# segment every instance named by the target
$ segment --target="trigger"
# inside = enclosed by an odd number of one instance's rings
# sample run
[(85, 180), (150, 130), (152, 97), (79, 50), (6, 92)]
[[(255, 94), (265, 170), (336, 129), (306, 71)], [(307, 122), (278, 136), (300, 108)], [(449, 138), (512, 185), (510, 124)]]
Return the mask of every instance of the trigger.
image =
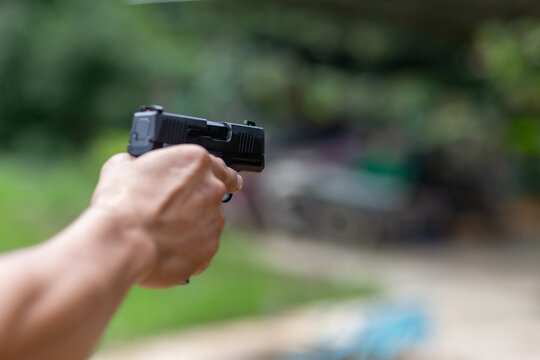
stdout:
[(234, 194), (229, 193), (225, 195), (222, 200), (222, 203), (226, 203), (230, 201), (232, 199), (233, 195)]

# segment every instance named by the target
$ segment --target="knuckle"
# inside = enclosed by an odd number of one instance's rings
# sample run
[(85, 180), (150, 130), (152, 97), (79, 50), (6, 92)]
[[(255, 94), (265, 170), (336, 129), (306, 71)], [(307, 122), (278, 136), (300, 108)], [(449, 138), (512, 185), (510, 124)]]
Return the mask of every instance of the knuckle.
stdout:
[(191, 153), (192, 157), (192, 161), (193, 161), (197, 164), (199, 168), (204, 170), (210, 168), (211, 166), (211, 160), (210, 156), (208, 152), (202, 148), (198, 149), (198, 148)]
[(238, 174), (236, 171), (232, 170), (229, 172), (228, 173), (227, 182), (227, 186), (230, 187), (236, 187), (238, 179)]
[(214, 156), (214, 157), (221, 167), (226, 168), (227, 166), (225, 162), (222, 158)]
[(183, 147), (183, 151), (186, 151), (191, 156), (195, 159), (205, 159), (209, 158), (209, 154), (206, 149), (201, 146), (192, 144), (188, 144)]
[(178, 159), (183, 159), (182, 163), (186, 162), (195, 164), (202, 168), (207, 167), (211, 160), (210, 156), (206, 149), (201, 146), (193, 144), (181, 144), (183, 145), (178, 145), (161, 149), (161, 156), (169, 156), (174, 162), (178, 161)]
[(226, 185), (222, 182), (216, 179), (213, 183), (212, 186), (212, 191), (220, 196), (221, 199), (227, 192), (227, 188)]

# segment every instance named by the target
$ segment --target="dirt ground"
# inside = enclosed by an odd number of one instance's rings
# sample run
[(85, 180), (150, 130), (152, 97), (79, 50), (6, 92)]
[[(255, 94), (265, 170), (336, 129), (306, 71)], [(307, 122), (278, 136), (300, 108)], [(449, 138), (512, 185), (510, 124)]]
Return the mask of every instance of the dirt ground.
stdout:
[[(335, 281), (352, 282), (376, 281), (381, 287), (385, 301), (413, 301), (422, 304), (427, 310), (433, 329), (428, 341), (407, 358), (421, 360), (505, 360), (512, 359), (527, 360), (540, 359), (540, 257), (536, 247), (508, 244), (489, 248), (468, 246), (427, 250), (367, 250), (345, 248), (278, 236), (269, 236), (262, 241), (261, 259), (277, 269), (291, 273), (330, 278)], [(237, 360), (250, 359), (266, 359), (277, 350), (307, 346), (321, 335), (321, 330), (343, 322), (350, 315), (351, 303), (337, 304), (313, 304), (303, 309), (270, 318), (249, 319), (186, 331), (115, 348), (102, 349), (92, 359), (96, 360), (143, 359)]]

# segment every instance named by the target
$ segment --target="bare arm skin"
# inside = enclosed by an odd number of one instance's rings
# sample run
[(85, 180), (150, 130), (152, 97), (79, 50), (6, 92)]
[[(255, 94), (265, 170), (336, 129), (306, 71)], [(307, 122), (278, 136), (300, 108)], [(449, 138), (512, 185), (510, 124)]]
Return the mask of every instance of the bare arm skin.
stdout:
[(104, 166), (90, 206), (74, 223), (52, 239), (40, 245), (0, 257), (0, 359), (23, 359), (86, 359), (115, 311), (131, 287), (137, 284), (155, 288), (164, 288), (181, 284), (190, 277), (205, 270), (218, 248), (220, 235), (224, 224), (221, 200), (225, 192), (237, 192), (242, 187), (242, 180), (234, 170), (226, 167), (222, 160), (209, 155), (203, 148), (191, 145), (182, 145), (149, 152), (136, 160), (127, 154), (119, 154), (110, 159)]

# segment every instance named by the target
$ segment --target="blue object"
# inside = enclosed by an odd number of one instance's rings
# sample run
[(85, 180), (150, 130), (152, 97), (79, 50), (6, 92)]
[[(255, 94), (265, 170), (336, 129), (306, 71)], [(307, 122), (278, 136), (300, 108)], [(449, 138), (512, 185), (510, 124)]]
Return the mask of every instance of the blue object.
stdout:
[(347, 322), (343, 324), (343, 330), (338, 336), (332, 335), (318, 342), (311, 348), (303, 352), (291, 352), (279, 355), (278, 360), (395, 360), (413, 348), (418, 346), (427, 338), (429, 331), (429, 321), (425, 310), (418, 305), (386, 304), (367, 309), (363, 307), (357, 312), (353, 314)]

